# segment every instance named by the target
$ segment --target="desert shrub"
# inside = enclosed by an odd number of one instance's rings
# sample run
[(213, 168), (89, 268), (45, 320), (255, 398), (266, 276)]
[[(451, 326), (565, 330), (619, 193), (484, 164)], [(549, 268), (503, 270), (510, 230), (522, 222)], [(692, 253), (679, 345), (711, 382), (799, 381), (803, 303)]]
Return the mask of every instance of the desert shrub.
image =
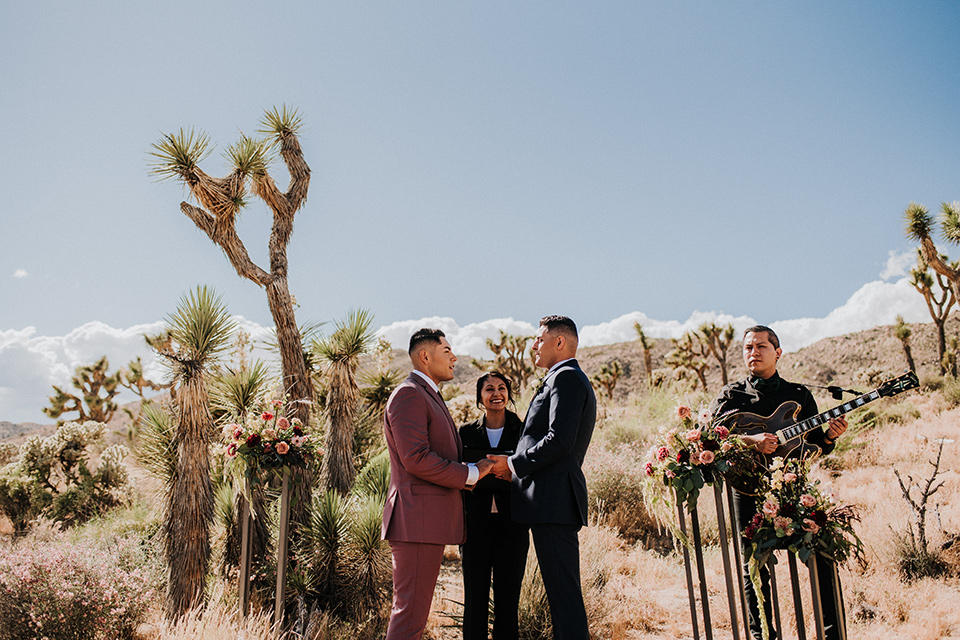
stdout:
[(937, 391), (943, 388), (945, 380), (944, 376), (936, 374), (925, 374), (920, 377), (920, 388), (926, 391)]
[(949, 376), (944, 378), (944, 381), (941, 390), (944, 398), (948, 403), (951, 408), (960, 405), (960, 378)]
[(107, 427), (101, 423), (88, 421), (83, 423), (69, 422), (60, 426), (55, 434), (45, 438), (37, 436), (30, 437), (19, 447), (17, 461), (4, 467), (0, 484), (0, 509), (14, 524), (16, 530), (22, 533), (33, 519), (42, 514), (66, 526), (82, 523), (91, 517), (119, 504), (128, 492), (128, 473), (122, 461), (129, 451), (123, 445), (111, 445), (102, 452), (98, 467), (91, 471), (88, 465), (88, 448), (102, 443)]
[(897, 560), (897, 568), (902, 579), (906, 581), (913, 581), (928, 577), (935, 578), (947, 575), (950, 570), (950, 566), (946, 561), (937, 551), (924, 548), (916, 543), (912, 535), (894, 533), (894, 549)]
[(643, 497), (643, 467), (641, 450), (637, 446), (622, 445), (615, 448), (596, 447), (590, 450), (584, 462), (584, 470), (589, 490), (589, 513), (591, 521), (608, 526), (618, 531), (623, 538), (630, 542), (642, 541), (648, 548), (669, 548), (672, 544), (669, 532), (661, 529), (652, 515), (647, 511)]
[(8, 548), (0, 562), (0, 639), (48, 638), (52, 640), (116, 639), (129, 637), (147, 613), (149, 604), (154, 595), (149, 586), (150, 580), (137, 565), (139, 554), (134, 541), (121, 540), (112, 545), (102, 545), (92, 553), (89, 545), (78, 546), (59, 541), (44, 546)]

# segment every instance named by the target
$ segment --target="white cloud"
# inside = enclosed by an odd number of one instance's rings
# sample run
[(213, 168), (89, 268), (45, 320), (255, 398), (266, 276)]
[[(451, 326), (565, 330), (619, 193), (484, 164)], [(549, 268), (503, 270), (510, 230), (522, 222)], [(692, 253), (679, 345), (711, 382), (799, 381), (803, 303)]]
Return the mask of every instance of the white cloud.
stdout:
[(14, 278), (24, 278), (28, 276), (28, 272), (26, 270), (22, 269), (16, 269), (13, 275)]
[(898, 252), (890, 249), (887, 261), (883, 270), (879, 275), (882, 280), (886, 281), (896, 277), (904, 277), (908, 275), (910, 269), (916, 266), (917, 258), (917, 254), (915, 249), (902, 252)]
[[(38, 336), (33, 326), (20, 330), (0, 330), (0, 419), (18, 422), (50, 422), (41, 412), (53, 385), (68, 385), (75, 368), (107, 355), (114, 370), (138, 356), (144, 360), (147, 377), (162, 380), (167, 371), (145, 345), (141, 335), (159, 332), (164, 323), (159, 322), (118, 329), (99, 322), (89, 322), (62, 336)], [(894, 282), (875, 281), (865, 284), (842, 305), (822, 318), (803, 318), (778, 321), (770, 324), (778, 333), (786, 350), (793, 351), (825, 338), (892, 323), (899, 313), (909, 322), (929, 322), (929, 316), (923, 299), (903, 277)], [(458, 355), (488, 358), (492, 355), (485, 347), (487, 338), (496, 339), (500, 330), (516, 335), (534, 335), (536, 326), (510, 318), (501, 318), (460, 326), (450, 317), (430, 317), (393, 323), (377, 330), (394, 348), (406, 349), (411, 334), (421, 327), (434, 327), (444, 330)], [(755, 323), (752, 318), (713, 312), (694, 311), (685, 321), (651, 319), (640, 311), (629, 313), (608, 322), (580, 327), (581, 345), (590, 346), (635, 340), (634, 322), (640, 322), (648, 336), (659, 338), (677, 337), (705, 322), (712, 321), (722, 325), (732, 323), (738, 332)], [(261, 343), (274, 340), (272, 329), (247, 321), (238, 316), (236, 320), (251, 334), (255, 350), (253, 356), (272, 364), (274, 357)]]

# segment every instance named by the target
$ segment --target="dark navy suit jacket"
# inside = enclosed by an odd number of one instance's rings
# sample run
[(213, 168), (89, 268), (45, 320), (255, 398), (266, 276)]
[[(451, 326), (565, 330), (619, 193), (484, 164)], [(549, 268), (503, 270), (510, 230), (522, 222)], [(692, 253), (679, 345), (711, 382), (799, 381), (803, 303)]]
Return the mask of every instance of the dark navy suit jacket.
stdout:
[(512, 516), (515, 521), (531, 524), (557, 524), (585, 526), (587, 522), (588, 492), (581, 466), (591, 439), (596, 419), (596, 399), (591, 383), (574, 358), (549, 372), (530, 404), (516, 452), (510, 459), (517, 478), (518, 491), (512, 493)]

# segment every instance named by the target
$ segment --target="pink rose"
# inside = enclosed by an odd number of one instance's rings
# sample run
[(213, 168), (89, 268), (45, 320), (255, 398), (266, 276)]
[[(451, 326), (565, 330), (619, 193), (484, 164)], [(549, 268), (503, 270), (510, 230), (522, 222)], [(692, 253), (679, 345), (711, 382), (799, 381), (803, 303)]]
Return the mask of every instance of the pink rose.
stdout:
[(700, 460), (701, 464), (712, 464), (715, 460), (715, 455), (712, 451), (708, 450), (704, 450), (704, 451), (700, 453)]
[(676, 414), (679, 420), (689, 420), (692, 416), (692, 412), (690, 408), (682, 405), (676, 408)]
[(786, 517), (778, 516), (774, 518), (774, 528), (785, 533), (788, 533), (790, 528), (793, 523), (793, 520)]
[(264, 411), (261, 415), (262, 420), (267, 421), (271, 421), (274, 417), (274, 416), (271, 412)]
[(646, 475), (651, 476), (655, 475), (654, 474), (654, 468), (652, 463), (648, 462), (649, 463), (646, 463), (644, 468)]
[(766, 516), (771, 517), (776, 516), (779, 510), (779, 506), (777, 502), (772, 500), (764, 502), (762, 509), (763, 512)]
[(277, 453), (282, 455), (288, 453), (290, 447), (285, 441), (281, 441), (276, 444), (276, 449)]
[(798, 476), (792, 472), (785, 472), (783, 476), (784, 482), (788, 483), (792, 483), (796, 481)]
[(276, 439), (276, 431), (272, 428), (266, 428), (262, 433), (263, 438), (267, 440), (272, 440)]
[(669, 449), (665, 446), (661, 446), (657, 449), (656, 456), (657, 460), (664, 461), (669, 455)]
[(808, 532), (815, 534), (819, 531), (820, 527), (816, 522), (810, 519), (805, 518), (803, 521), (803, 529)]
[(690, 442), (696, 442), (700, 440), (701, 434), (700, 429), (693, 429), (688, 431), (685, 435), (686, 440)]
[(289, 420), (285, 417), (281, 417), (277, 419), (276, 425), (278, 429), (285, 429), (289, 428), (290, 424)]
[(714, 430), (718, 438), (723, 439), (727, 438), (729, 435), (729, 429), (721, 425), (714, 428)]
[(815, 497), (809, 494), (803, 494), (800, 498), (800, 502), (801, 506), (808, 508), (813, 507), (816, 503)]

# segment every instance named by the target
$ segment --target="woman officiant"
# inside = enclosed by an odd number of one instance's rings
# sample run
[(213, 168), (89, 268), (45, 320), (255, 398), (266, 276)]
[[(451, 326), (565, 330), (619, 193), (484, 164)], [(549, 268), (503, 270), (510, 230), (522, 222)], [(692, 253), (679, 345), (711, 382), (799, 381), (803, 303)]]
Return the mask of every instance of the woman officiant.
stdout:
[[(481, 479), (472, 491), (464, 491), (466, 518), (466, 541), (461, 547), (464, 595), (463, 640), (487, 640), (489, 597), (492, 577), (494, 600), (493, 640), (519, 640), (518, 613), (520, 593), (529, 543), (528, 526), (512, 521), (510, 509), (511, 484), (490, 474)], [(484, 410), (484, 417), (460, 427), (459, 431), (464, 449), (464, 462), (472, 462), (483, 458), (488, 454), (510, 454), (515, 451), (523, 425), (519, 417), (506, 406), (513, 401), (511, 386), (506, 377), (498, 372), (491, 372), (480, 377), (477, 382), (477, 405)]]

